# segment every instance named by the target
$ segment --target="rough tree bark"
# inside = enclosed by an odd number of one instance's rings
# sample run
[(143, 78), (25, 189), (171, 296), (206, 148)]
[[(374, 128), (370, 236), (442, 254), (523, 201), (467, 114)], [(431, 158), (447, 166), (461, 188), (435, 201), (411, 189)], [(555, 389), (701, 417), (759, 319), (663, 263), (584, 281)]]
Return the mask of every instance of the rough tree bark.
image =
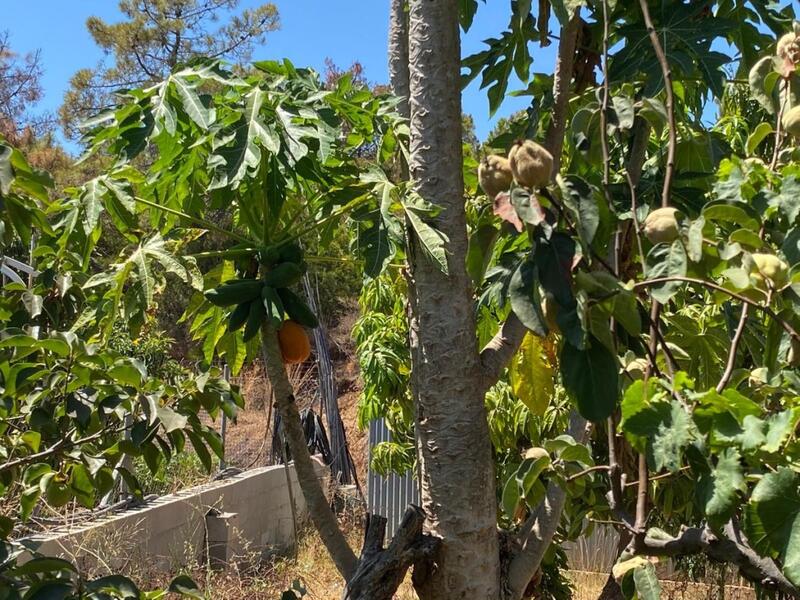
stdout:
[(389, 47), (388, 45), (390, 83), (393, 94), (401, 99), (398, 109), (399, 114), (406, 119), (410, 118), (409, 98), (410, 92), (409, 49), (408, 14), (408, 0), (390, 0)]
[(564, 139), (564, 135), (568, 118), (568, 103), (571, 92), (571, 86), (578, 33), (581, 22), (579, 10), (576, 10), (566, 25), (561, 28), (557, 59), (554, 70), (554, 103), (551, 123), (545, 136), (545, 146), (554, 157), (553, 172), (554, 177), (560, 170)]
[(495, 478), (478, 356), (472, 290), (465, 266), (467, 243), (462, 177), (459, 0), (411, 0), (409, 17), (411, 150), (410, 171), (413, 190), (426, 200), (443, 208), (434, 225), (447, 236), (447, 275), (426, 257), (416, 239), (410, 244), (412, 289), (411, 347), (422, 498), (427, 517), (426, 530), (443, 540), (426, 581), (416, 583), (422, 600), (499, 598), (499, 549), (496, 522)]
[(411, 565), (423, 560), (427, 560), (439, 545), (439, 539), (422, 534), (425, 515), (421, 508), (412, 505), (407, 510), (388, 547), (383, 549), (387, 519), (377, 515), (368, 515), (362, 552), (358, 568), (344, 592), (341, 600), (392, 600), (408, 569)]

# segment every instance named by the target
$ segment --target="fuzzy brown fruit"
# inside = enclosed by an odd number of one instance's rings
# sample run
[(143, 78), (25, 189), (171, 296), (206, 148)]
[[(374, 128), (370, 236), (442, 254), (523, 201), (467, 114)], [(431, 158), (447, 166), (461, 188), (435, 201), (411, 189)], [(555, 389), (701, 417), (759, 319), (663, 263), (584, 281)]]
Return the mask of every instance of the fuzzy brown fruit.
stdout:
[(524, 459), (532, 459), (534, 460), (545, 457), (549, 457), (549, 453), (544, 448), (538, 447), (534, 447), (527, 450), (524, 454)]
[(625, 370), (633, 380), (641, 380), (643, 379), (649, 365), (649, 360), (642, 358), (635, 358), (625, 366)]
[(784, 287), (788, 281), (788, 274), (789, 268), (787, 264), (777, 256), (771, 254), (757, 253), (752, 254), (753, 266), (751, 269), (751, 276), (755, 281), (758, 288), (766, 289), (766, 282), (768, 279), (774, 289), (780, 289)]
[(777, 56), (795, 65), (800, 63), (800, 38), (793, 32), (784, 35), (778, 40), (776, 52)]
[(285, 321), (282, 325), (278, 332), (279, 343), (281, 350), (283, 362), (286, 364), (294, 364), (301, 363), (308, 359), (311, 351), (309, 339), (303, 327), (294, 321)]
[(795, 106), (784, 113), (781, 120), (782, 125), (785, 131), (786, 131), (796, 139), (800, 139), (800, 106)]
[(678, 237), (679, 233), (678, 223), (676, 217), (677, 209), (670, 207), (663, 207), (650, 212), (644, 222), (643, 230), (646, 237), (652, 244), (665, 243), (670, 243)]
[(513, 181), (513, 177), (510, 165), (509, 160), (502, 156), (496, 155), (490, 155), (481, 160), (478, 170), (478, 174), (480, 186), (489, 198), (493, 199), (500, 193), (506, 191), (510, 188)]
[(544, 147), (530, 140), (521, 140), (516, 142), (509, 152), (509, 160), (511, 171), (515, 180), (521, 185), (532, 189), (546, 186), (552, 181), (553, 157)]

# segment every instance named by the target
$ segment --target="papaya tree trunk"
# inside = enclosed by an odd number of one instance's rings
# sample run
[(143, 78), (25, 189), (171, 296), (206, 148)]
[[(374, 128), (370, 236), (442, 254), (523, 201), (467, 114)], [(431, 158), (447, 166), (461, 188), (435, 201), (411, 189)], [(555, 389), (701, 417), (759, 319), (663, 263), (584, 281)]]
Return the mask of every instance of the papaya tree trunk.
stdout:
[(276, 408), (281, 417), (282, 427), (295, 467), (299, 484), (307, 505), (310, 516), (338, 570), (346, 581), (350, 580), (356, 569), (357, 559), (340, 528), (315, 471), (306, 443), (293, 390), (284, 367), (276, 330), (268, 323), (262, 327), (261, 337), (263, 358), (270, 383), (273, 389)]
[(433, 567), (422, 582), (415, 572), (417, 590), (422, 600), (452, 598), (499, 599), (499, 548), (496, 519), (495, 478), (477, 348), (473, 296), (465, 265), (467, 243), (462, 172), (459, 13), (459, 0), (411, 0), (409, 18), (410, 94), (410, 176), (414, 193), (442, 209), (432, 224), (447, 237), (447, 275), (425, 251), (423, 241), (412, 235), (409, 256), (412, 285), (410, 337), (421, 495), (427, 517), (426, 530), (442, 540)]

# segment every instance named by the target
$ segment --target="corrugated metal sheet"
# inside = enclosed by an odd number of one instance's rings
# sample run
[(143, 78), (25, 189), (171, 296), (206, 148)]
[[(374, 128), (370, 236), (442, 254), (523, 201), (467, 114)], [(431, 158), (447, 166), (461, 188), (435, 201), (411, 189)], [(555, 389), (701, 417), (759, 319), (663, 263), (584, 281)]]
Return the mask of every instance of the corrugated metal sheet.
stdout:
[[(369, 468), (368, 473), (367, 491), (368, 501), (368, 509), (370, 513), (382, 516), (387, 519), (387, 539), (391, 538), (396, 530), (408, 505), (411, 504), (420, 505), (420, 499), (417, 484), (410, 471), (403, 475), (391, 474), (386, 477), (380, 475)], [(391, 433), (383, 420), (375, 420), (370, 423), (368, 448), (371, 450), (375, 445), (381, 442), (391, 441)]]

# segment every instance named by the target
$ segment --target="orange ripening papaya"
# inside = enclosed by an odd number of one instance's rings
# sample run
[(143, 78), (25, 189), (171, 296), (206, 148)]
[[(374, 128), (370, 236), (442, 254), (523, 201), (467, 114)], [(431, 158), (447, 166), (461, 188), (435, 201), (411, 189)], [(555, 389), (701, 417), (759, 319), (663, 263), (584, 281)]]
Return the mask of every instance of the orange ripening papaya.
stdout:
[(283, 362), (286, 364), (292, 364), (301, 363), (308, 359), (311, 352), (310, 341), (303, 327), (294, 321), (286, 320), (278, 331), (279, 344), (281, 349)]

